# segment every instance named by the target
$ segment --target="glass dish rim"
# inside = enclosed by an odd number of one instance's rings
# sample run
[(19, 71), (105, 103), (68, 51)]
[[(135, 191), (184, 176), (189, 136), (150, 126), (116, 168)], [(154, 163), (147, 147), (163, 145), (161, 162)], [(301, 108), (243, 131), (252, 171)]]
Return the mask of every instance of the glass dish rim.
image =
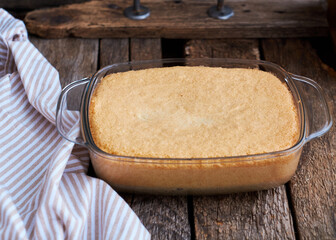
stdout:
[[(164, 163), (163, 161), (215, 161), (217, 164), (220, 159), (226, 163), (243, 162), (253, 160), (260, 160), (288, 155), (298, 150), (305, 144), (306, 128), (306, 119), (303, 101), (294, 81), (289, 73), (277, 64), (263, 60), (224, 58), (194, 58), (190, 59), (182, 58), (167, 58), (165, 59), (156, 59), (148, 60), (132, 61), (117, 63), (103, 67), (93, 74), (88, 83), (83, 93), (80, 110), (81, 112), (81, 129), (85, 144), (88, 149), (105, 158), (115, 161), (121, 161), (139, 162), (148, 160), (157, 161)], [(284, 79), (294, 99), (297, 103), (299, 107), (298, 111), (300, 124), (300, 135), (296, 143), (289, 148), (282, 150), (264, 153), (246, 155), (219, 157), (187, 158), (170, 158), (148, 157), (117, 155), (108, 153), (100, 149), (93, 141), (89, 125), (88, 109), (90, 102), (90, 98), (93, 92), (96, 80), (97, 80), (98, 76), (110, 69), (126, 66), (160, 63), (174, 63), (199, 62), (210, 63), (211, 61), (216, 62), (243, 64), (261, 64), (270, 66), (280, 71), (285, 77)]]

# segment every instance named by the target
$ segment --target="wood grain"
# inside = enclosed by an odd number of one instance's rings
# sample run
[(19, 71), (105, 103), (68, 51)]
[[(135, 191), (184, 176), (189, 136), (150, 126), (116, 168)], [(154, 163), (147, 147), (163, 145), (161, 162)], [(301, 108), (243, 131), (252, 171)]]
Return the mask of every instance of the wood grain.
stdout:
[(108, 65), (125, 62), (129, 61), (129, 39), (101, 39), (100, 42), (100, 47), (99, 62), (100, 66), (98, 67), (102, 68)]
[(230, 58), (253, 59), (260, 59), (258, 44), (258, 40), (242, 39), (215, 40), (203, 40), (197, 39), (199, 40), (194, 40), (188, 41), (185, 47), (185, 54), (187, 58), (197, 58), (208, 57), (217, 58)]
[(139, 217), (142, 222), (151, 234), (152, 240), (179, 239), (183, 240), (191, 238), (190, 227), (188, 220), (188, 215), (187, 198), (179, 196), (164, 196), (134, 195), (133, 202), (131, 206), (134, 211)]
[[(335, 124), (325, 136), (313, 140), (304, 146), (304, 150), (301, 159), (298, 171), (289, 183), (296, 221), (298, 228), (300, 239), (336, 239), (336, 163), (335, 159), (336, 153), (336, 129)], [(331, 106), (334, 108), (333, 119), (336, 119), (335, 105), (336, 101), (336, 77), (335, 70), (323, 63), (313, 48), (308, 40), (290, 39), (283, 40), (275, 39), (273, 40), (264, 40), (262, 43), (265, 59), (276, 63), (282, 66), (288, 71), (311, 78), (320, 84), (330, 99)]]
[(96, 72), (97, 68), (98, 50), (98, 40), (88, 39), (57, 39), (49, 40), (43, 39), (36, 37), (30, 37), (30, 40), (39, 50), (53, 66), (57, 69), (59, 73), (62, 86), (63, 87), (71, 82), (91, 75)]
[[(287, 199), (286, 191), (284, 185), (267, 191), (254, 192), (219, 196), (199, 197), (194, 197), (194, 210), (196, 239), (294, 239), (295, 237), (292, 219)], [(234, 40), (193, 40), (188, 42), (186, 48), (186, 54), (189, 58), (204, 57), (245, 58), (248, 59), (259, 59), (258, 40), (242, 40), (236, 39)]]
[[(35, 37), (30, 37), (30, 41), (34, 44), (53, 66), (58, 70), (62, 87), (64, 87), (73, 81), (78, 80), (91, 75), (97, 71), (98, 47), (98, 39), (58, 39), (48, 40)], [(79, 109), (80, 101), (82, 93), (82, 88), (71, 90), (71, 93), (68, 99), (68, 105), (69, 109)]]
[(131, 38), (130, 41), (130, 60), (134, 61), (137, 60), (144, 60), (159, 59), (162, 57), (161, 44), (161, 39), (158, 38), (154, 39), (141, 39)]
[(61, 38), (71, 36), (87, 38), (123, 38), (127, 37), (148, 38), (155, 38), (159, 37), (168, 38), (252, 38), (287, 37), (328, 36), (328, 26), (324, 1), (310, 0), (285, 0), (281, 1), (247, 0), (239, 1), (229, 0), (224, 2), (234, 9), (235, 15), (227, 21), (210, 18), (207, 14), (207, 10), (214, 5), (215, 1), (186, 0), (180, 1), (160, 0), (151, 0), (141, 2), (152, 11), (150, 17), (141, 21), (130, 20), (123, 15), (123, 10), (130, 5), (131, 1), (118, 0), (112, 1), (105, 0), (101, 1), (93, 1), (59, 7), (32, 11), (26, 15), (25, 22), (29, 32), (47, 38)]

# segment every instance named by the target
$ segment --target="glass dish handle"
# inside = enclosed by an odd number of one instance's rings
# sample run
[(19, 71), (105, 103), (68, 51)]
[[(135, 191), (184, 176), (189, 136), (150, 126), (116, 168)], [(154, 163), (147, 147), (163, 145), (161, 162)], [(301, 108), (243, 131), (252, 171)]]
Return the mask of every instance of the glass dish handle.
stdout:
[(296, 81), (298, 87), (302, 98), (305, 111), (306, 127), (306, 140), (307, 142), (314, 138), (319, 137), (326, 133), (331, 127), (333, 122), (328, 103), (327, 98), (322, 89), (316, 82), (309, 78), (293, 74), (291, 74), (292, 78)]
[(67, 111), (67, 100), (68, 92), (71, 90), (84, 84), (87, 84), (90, 80), (90, 78), (83, 78), (85, 79), (78, 80), (71, 83), (64, 88), (63, 89), (59, 97), (57, 105), (56, 114), (56, 127), (61, 136), (67, 140), (76, 144), (82, 145), (86, 145), (82, 137), (78, 137), (75, 139), (71, 139), (71, 138), (66, 131), (64, 127), (65, 126), (63, 117), (64, 113), (64, 111)]

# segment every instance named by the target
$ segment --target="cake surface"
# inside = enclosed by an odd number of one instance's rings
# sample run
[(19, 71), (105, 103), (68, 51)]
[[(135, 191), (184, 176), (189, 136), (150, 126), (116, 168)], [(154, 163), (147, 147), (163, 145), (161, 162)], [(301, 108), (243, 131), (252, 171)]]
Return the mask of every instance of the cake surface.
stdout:
[(111, 74), (103, 78), (92, 95), (89, 110), (89, 119), (91, 132), (96, 145), (105, 152), (116, 155), (146, 157), (171, 158), (199, 158), (237, 156), (272, 152), (286, 149), (291, 147), (297, 142), (299, 135), (299, 126), (297, 113), (292, 96), (286, 85), (272, 74), (255, 69), (237, 69), (206, 67), (180, 67), (156, 68)]

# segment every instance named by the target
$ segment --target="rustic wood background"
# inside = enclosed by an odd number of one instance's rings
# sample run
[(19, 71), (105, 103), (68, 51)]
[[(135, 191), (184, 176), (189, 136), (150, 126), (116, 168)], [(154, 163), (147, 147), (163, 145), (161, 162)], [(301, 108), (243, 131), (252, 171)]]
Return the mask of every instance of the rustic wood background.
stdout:
[[(140, 218), (152, 235), (152, 239), (336, 239), (336, 140), (336, 129), (335, 124), (327, 134), (306, 144), (296, 173), (290, 182), (277, 188), (265, 191), (214, 196), (160, 196), (121, 194)], [(289, 37), (285, 32), (280, 36), (274, 33), (273, 38), (266, 39), (262, 37), (242, 36), (231, 39), (191, 39), (195, 34), (180, 39), (154, 38), (135, 38), (127, 35), (117, 38), (100, 38), (93, 34), (87, 38), (44, 39), (30, 34), (31, 41), (60, 73), (62, 87), (71, 82), (90, 75), (100, 68), (113, 63), (137, 60), (173, 57), (226, 57), (267, 60), (278, 64), (291, 72), (309, 77), (318, 82), (329, 97), (333, 109), (336, 102), (336, 56), (330, 39), (324, 29), (324, 37), (318, 37), (313, 33), (305, 38)], [(303, 2), (308, 0), (296, 0), (292, 2)], [(333, 118), (336, 119), (336, 112), (333, 110)], [(21, 4), (29, 1), (20, 0)], [(152, 2), (165, 0), (151, 0)], [(124, 4), (131, 2), (125, 0)], [(14, 13), (20, 12), (12, 9)], [(325, 1), (314, 1), (320, 3)]]
[[(336, 130), (334, 125), (330, 132), (324, 136), (311, 142), (304, 146), (304, 150), (297, 173), (290, 182), (277, 188), (266, 191), (215, 196), (156, 196), (121, 194), (134, 210), (151, 233), (153, 239), (336, 239), (335, 215), (336, 199), (336, 177), (335, 144)], [(132, 38), (118, 39), (56, 39), (52, 40), (31, 37), (31, 40), (37, 47), (60, 72), (63, 87), (70, 82), (89, 75), (104, 66), (113, 63), (133, 60), (180, 56), (192, 57), (230, 57), (268, 60), (279, 64), (293, 73), (301, 74), (317, 81), (324, 88), (334, 107), (336, 100), (336, 72), (332, 67), (333, 63), (327, 61), (333, 57), (330, 52), (331, 43), (329, 38), (307, 39), (251, 39), (187, 40), (181, 41), (162, 39), (136, 39)], [(335, 111), (332, 117), (336, 118)]]

